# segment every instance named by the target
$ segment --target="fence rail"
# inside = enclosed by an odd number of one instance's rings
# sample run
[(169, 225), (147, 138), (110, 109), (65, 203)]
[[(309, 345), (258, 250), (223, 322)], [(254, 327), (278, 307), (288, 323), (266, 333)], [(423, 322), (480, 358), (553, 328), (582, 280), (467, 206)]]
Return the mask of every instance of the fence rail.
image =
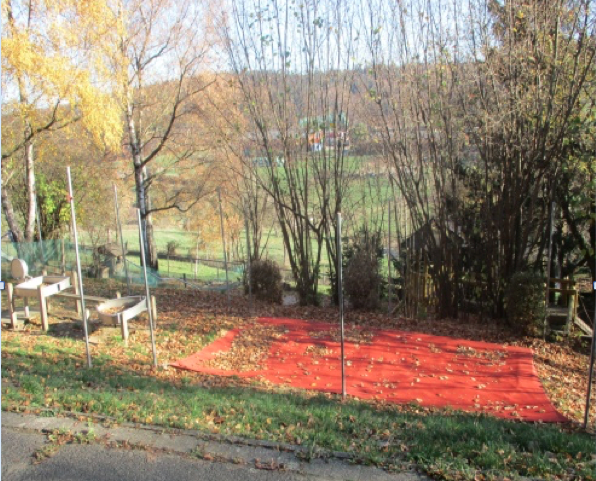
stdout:
[[(151, 285), (171, 285), (172, 283), (192, 288), (211, 288), (225, 283), (225, 260), (206, 256), (198, 256), (174, 254), (169, 255), (164, 252), (158, 252), (159, 270), (148, 269), (148, 277), (152, 280)], [(4, 241), (1, 245), (3, 277), (10, 277), (10, 259), (19, 257), (29, 265), (30, 276), (41, 275), (42, 270), (58, 273), (74, 270), (76, 264), (74, 244), (66, 240), (53, 239), (41, 242), (23, 243), (18, 244)], [(108, 262), (110, 256), (97, 255), (97, 248), (87, 244), (80, 244), (79, 249), (83, 276), (112, 278), (122, 282), (126, 282), (122, 261), (114, 257)], [(127, 266), (129, 270), (129, 280), (134, 283), (143, 283), (141, 263), (136, 261), (140, 256), (139, 250), (131, 250), (126, 253)], [(241, 282), (245, 267), (245, 260), (230, 260), (227, 262), (231, 286), (237, 285)], [(293, 283), (294, 279), (291, 269), (280, 266), (283, 282)], [(325, 286), (330, 284), (328, 274), (320, 274), (319, 284)]]

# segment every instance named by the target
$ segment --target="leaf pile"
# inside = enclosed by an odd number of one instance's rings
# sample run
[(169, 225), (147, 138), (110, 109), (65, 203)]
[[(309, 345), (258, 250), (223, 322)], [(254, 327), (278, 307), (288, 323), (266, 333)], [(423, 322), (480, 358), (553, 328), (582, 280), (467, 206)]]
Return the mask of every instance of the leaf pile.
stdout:
[(229, 350), (217, 353), (215, 358), (204, 362), (206, 366), (213, 367), (227, 371), (246, 372), (264, 369), (264, 365), (271, 346), (274, 340), (282, 338), (283, 328), (265, 325), (259, 323), (248, 327), (240, 332), (235, 338)]
[[(347, 326), (344, 330), (344, 341), (347, 342), (359, 344), (370, 344), (374, 336), (374, 333), (365, 329), (365, 327)], [(333, 342), (341, 342), (341, 328), (326, 329), (321, 331), (309, 331), (308, 336), (313, 339), (318, 340), (329, 340)]]
[[(582, 423), (587, 381), (589, 346), (580, 346), (573, 340), (557, 343), (521, 336), (503, 323), (471, 317), (455, 320), (407, 319), (388, 316), (384, 313), (346, 310), (345, 315), (347, 336), (356, 336), (358, 343), (367, 343), (367, 328), (389, 328), (478, 341), (484, 341), (533, 348), (536, 370), (551, 401), (559, 411), (572, 420)], [(163, 366), (197, 352), (228, 330), (254, 325), (256, 317), (282, 317), (334, 323), (338, 322), (338, 312), (336, 307), (280, 306), (253, 302), (251, 311), (249, 302), (241, 293), (233, 292), (231, 304), (223, 293), (177, 289), (155, 289), (150, 293), (157, 297), (158, 317), (156, 335), (159, 364)], [(91, 347), (93, 356), (108, 356), (120, 372), (143, 372), (175, 384), (189, 377), (187, 373), (172, 369), (151, 371), (151, 356), (147, 319), (142, 316), (131, 323), (131, 336), (128, 347), (118, 340), (118, 335)], [(68, 303), (57, 302), (53, 300), (50, 320), (51, 332), (55, 339), (71, 339), (79, 342), (83, 337), (81, 323), (75, 321), (76, 314)], [(255, 387), (256, 380), (193, 374), (193, 379), (205, 387), (248, 386)], [(125, 286), (111, 281), (88, 279), (85, 286), (86, 294), (115, 298), (117, 290), (125, 293)], [(24, 332), (3, 331), (3, 341), (15, 338), (33, 351), (38, 344), (39, 321), (26, 325)], [(77, 366), (84, 366), (84, 346), (77, 345), (74, 350), (79, 358)], [(313, 337), (320, 335), (339, 339), (339, 329), (326, 333), (315, 333)], [(590, 417), (592, 424), (596, 418), (596, 400), (591, 404)], [(144, 289), (138, 288), (130, 294), (144, 295)], [(252, 357), (245, 345), (244, 359)], [(271, 390), (270, 384), (262, 383), (263, 390)], [(239, 366), (245, 361), (230, 361)], [(430, 350), (440, 350), (435, 346), (428, 346)]]

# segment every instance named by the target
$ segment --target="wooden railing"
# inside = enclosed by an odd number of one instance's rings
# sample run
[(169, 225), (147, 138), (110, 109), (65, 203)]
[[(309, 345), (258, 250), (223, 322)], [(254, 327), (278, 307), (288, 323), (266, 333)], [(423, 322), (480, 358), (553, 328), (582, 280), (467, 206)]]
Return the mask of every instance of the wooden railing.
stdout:
[(592, 335), (592, 328), (585, 323), (578, 315), (579, 299), (579, 291), (574, 280), (565, 278), (550, 278), (547, 287), (546, 295), (547, 307), (547, 322), (549, 322), (550, 318), (557, 317), (566, 319), (564, 333), (569, 334), (572, 325), (574, 324), (580, 328), (585, 334)]

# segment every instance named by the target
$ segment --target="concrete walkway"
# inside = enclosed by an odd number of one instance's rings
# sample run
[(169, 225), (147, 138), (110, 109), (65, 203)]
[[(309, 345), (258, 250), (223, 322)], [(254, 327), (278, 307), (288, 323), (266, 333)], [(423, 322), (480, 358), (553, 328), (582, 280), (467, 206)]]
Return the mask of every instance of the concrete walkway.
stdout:
[[(146, 426), (122, 426), (110, 427), (106, 424), (81, 422), (73, 418), (49, 417), (2, 412), (2, 480), (68, 480), (79, 481), (96, 480), (101, 481), (144, 480), (223, 480), (261, 481), (288, 480), (421, 481), (429, 479), (413, 472), (391, 474), (377, 468), (350, 464), (341, 453), (324, 459), (299, 447), (230, 437), (211, 436), (195, 431), (167, 430)], [(48, 435), (57, 430), (78, 434), (85, 440), (94, 440), (89, 444), (70, 443), (61, 445), (48, 440)]]

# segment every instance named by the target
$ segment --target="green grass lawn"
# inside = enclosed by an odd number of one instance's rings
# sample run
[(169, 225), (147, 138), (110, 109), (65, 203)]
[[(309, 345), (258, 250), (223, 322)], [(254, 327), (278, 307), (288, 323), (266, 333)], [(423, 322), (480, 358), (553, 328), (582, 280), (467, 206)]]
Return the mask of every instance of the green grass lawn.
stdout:
[[(415, 405), (378, 407), (355, 400), (344, 402), (334, 396), (314, 395), (297, 392), (266, 391), (255, 387), (219, 387), (205, 378), (185, 373), (153, 375), (149, 370), (150, 358), (148, 346), (135, 342), (126, 351), (131, 363), (114, 360), (109, 353), (114, 348), (122, 347), (117, 336), (102, 345), (100, 354), (95, 353), (93, 369), (85, 369), (82, 343), (69, 338), (37, 335), (33, 349), (16, 335), (2, 340), (2, 409), (50, 413), (71, 412), (108, 415), (120, 422), (144, 422), (166, 427), (187, 428), (306, 445), (315, 453), (316, 449), (351, 452), (357, 462), (379, 465), (389, 469), (398, 469), (412, 464), (422, 471), (438, 479), (511, 479), (520, 476), (543, 479), (573, 479), (594, 480), (593, 437), (579, 432), (567, 432), (556, 426), (517, 423), (484, 416), (450, 412), (432, 412)], [(158, 344), (171, 333), (158, 331)], [(210, 342), (214, 337), (213, 333), (204, 336), (204, 342)]]
[[(191, 262), (186, 262), (175, 260), (162, 260), (160, 262), (159, 271), (162, 276), (182, 278), (185, 273), (188, 280), (195, 280), (207, 282), (221, 282), (225, 281), (225, 271), (224, 267), (218, 268), (199, 264), (195, 272), (195, 265)], [(235, 265), (230, 265), (228, 271), (229, 282), (236, 282), (238, 278), (242, 278), (242, 269)]]

